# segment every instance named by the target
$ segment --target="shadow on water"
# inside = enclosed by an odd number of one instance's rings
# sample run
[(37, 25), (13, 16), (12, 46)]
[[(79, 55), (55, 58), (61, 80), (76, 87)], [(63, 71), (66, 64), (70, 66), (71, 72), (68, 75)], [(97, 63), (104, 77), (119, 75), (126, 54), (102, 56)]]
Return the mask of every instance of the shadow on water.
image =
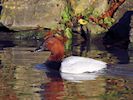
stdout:
[[(13, 43), (13, 41), (9, 39), (6, 40), (5, 38), (2, 38), (2, 40), (0, 39), (0, 50), (3, 50), (3, 48), (6, 48), (6, 47), (12, 47), (16, 45)], [(9, 29), (2, 25), (0, 25), (0, 35), (3, 35), (3, 32), (5, 32), (5, 35), (4, 36), (6, 36), (7, 39), (9, 37), (10, 38), (11, 35), (10, 35), (11, 32), (14, 32), (14, 31), (8, 29)], [(9, 35), (8, 35), (9, 34)], [(6, 35), (7, 35), (7, 36)]]
[(129, 41), (131, 26), (130, 27), (131, 23), (131, 16), (133, 16), (133, 11), (127, 11), (123, 16), (118, 22), (119, 23), (114, 24), (105, 35), (103, 38), (103, 43), (107, 51), (112, 54), (116, 57), (117, 57), (118, 61), (118, 64), (108, 67), (107, 72), (108, 75), (114, 76), (131, 77), (133, 76), (132, 67), (132, 60), (129, 59), (133, 56), (131, 55), (129, 55), (129, 51), (128, 47), (129, 49), (130, 39)]
[(3, 66), (2, 65), (2, 61), (0, 59), (0, 70)]
[(109, 46), (111, 47), (116, 46), (122, 49), (128, 49), (128, 45), (130, 41), (129, 40), (131, 25), (130, 27), (131, 19), (132, 14), (133, 16), (133, 11), (127, 11), (119, 21), (111, 27), (104, 37), (103, 40), (104, 38), (104, 42), (105, 46), (109, 47)]
[(129, 77), (132, 78), (133, 76), (133, 70), (132, 65), (127, 65), (129, 64), (125, 65), (117, 65), (110, 67), (106, 70), (106, 74), (109, 75), (118, 77), (116, 76), (119, 76), (129, 78)]
[(0, 50), (3, 50), (3, 48), (10, 47), (14, 47), (16, 45), (12, 42), (14, 41), (5, 41), (7, 40), (3, 41), (0, 40)]
[(103, 43), (107, 51), (111, 53), (118, 58), (119, 62), (119, 63), (124, 64), (129, 63), (128, 47), (130, 42), (129, 38), (130, 34), (131, 26), (130, 27), (131, 20), (131, 16), (133, 16), (133, 11), (127, 11), (123, 16), (117, 23), (112, 26), (103, 38)]
[(71, 46), (72, 44), (71, 55), (76, 56), (87, 56), (87, 54), (90, 49), (90, 41), (89, 40), (85, 40), (78, 42), (74, 39), (73, 38), (72, 42)]

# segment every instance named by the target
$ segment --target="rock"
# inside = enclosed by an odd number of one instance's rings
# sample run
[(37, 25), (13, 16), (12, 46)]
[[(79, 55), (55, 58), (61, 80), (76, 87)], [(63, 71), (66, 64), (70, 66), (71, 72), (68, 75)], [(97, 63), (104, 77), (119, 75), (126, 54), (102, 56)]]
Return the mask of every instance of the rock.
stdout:
[(93, 0), (70, 0), (70, 2), (75, 14), (80, 14), (81, 13), (91, 5), (93, 4), (95, 0), (91, 1)]
[(51, 28), (56, 27), (61, 18), (61, 13), (63, 10), (66, 4), (66, 1), (64, 0), (13, 0), (9, 0), (3, 3), (3, 7), (1, 16), (1, 20), (2, 24), (6, 26), (11, 29), (23, 30), (29, 28), (29, 29), (38, 27)]
[[(108, 0), (70, 0), (71, 5), (74, 11), (75, 15), (82, 14), (85, 16), (87, 15), (89, 17), (88, 13), (92, 14), (91, 15), (96, 17), (99, 16), (108, 9), (109, 3), (108, 5)], [(87, 25), (88, 29), (90, 30), (92, 35), (95, 34), (93, 35), (99, 34), (105, 30), (106, 29), (104, 29), (98, 25), (91, 22), (90, 21)]]
[(131, 26), (130, 35), (130, 42), (132, 42), (133, 44), (133, 15), (132, 14), (131, 19), (130, 28)]
[(70, 0), (70, 2), (75, 14), (79, 14), (84, 12), (86, 9), (92, 9), (90, 7), (94, 8), (93, 11), (94, 9), (94, 13), (96, 13), (100, 14), (104, 12), (107, 8), (108, 4), (108, 0)]
[(118, 9), (114, 15), (114, 17), (117, 21), (122, 17), (125, 12), (130, 11), (132, 10), (133, 12), (133, 4), (132, 0), (126, 0)]
[(97, 0), (97, 3), (95, 0), (94, 7), (93, 15), (98, 16), (99, 16), (106, 11), (109, 5), (108, 2), (108, 0)]

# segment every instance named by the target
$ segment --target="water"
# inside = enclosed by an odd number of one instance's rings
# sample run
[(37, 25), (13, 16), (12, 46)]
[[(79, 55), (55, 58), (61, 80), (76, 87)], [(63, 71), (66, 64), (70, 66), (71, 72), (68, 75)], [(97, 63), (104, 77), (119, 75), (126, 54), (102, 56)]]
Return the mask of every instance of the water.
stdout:
[(61, 73), (59, 71), (50, 69), (44, 64), (43, 64), (47, 59), (50, 53), (48, 52), (30, 52), (36, 48), (32, 47), (19, 47), (15, 46), (17, 47), (8, 47), (3, 50), (0, 51), (0, 84), (0, 100), (132, 100), (133, 96), (133, 49), (128, 50), (130, 60), (130, 64), (117, 64), (108, 66), (108, 68), (103, 71), (96, 73), (86, 73), (78, 75), (74, 75)]

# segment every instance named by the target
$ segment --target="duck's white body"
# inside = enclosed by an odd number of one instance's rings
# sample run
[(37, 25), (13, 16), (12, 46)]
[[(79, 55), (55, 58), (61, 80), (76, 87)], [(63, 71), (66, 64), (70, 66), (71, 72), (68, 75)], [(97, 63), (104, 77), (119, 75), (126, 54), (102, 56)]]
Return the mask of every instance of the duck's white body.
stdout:
[(80, 74), (82, 73), (89, 72), (96, 72), (103, 69), (104, 68), (106, 68), (107, 64), (105, 62), (96, 60), (94, 59), (82, 57), (76, 56), (71, 56), (66, 58), (62, 61), (60, 71), (64, 73)]

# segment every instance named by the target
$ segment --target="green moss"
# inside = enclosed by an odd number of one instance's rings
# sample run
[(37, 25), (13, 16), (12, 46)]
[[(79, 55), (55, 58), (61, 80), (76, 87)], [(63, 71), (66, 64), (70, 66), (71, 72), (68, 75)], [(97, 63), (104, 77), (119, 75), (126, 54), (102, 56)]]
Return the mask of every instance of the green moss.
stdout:
[(96, 8), (92, 13), (92, 14), (94, 17), (98, 17), (100, 14), (100, 13)]
[(61, 14), (63, 22), (64, 23), (68, 22), (69, 20), (70, 22), (71, 16), (71, 10), (69, 6), (66, 6), (64, 10)]
[(104, 18), (103, 22), (109, 26), (112, 26), (115, 21), (114, 18), (109, 17), (105, 17), (107, 18)]
[(86, 8), (82, 14), (83, 16), (87, 17), (88, 20), (88, 16), (92, 15), (94, 8), (91, 6), (87, 8), (87, 10)]
[(67, 52), (71, 51), (72, 45), (72, 39), (68, 39), (65, 44), (65, 48), (66, 52)]
[(65, 30), (65, 34), (68, 39), (72, 39), (72, 29), (70, 28), (66, 28)]

